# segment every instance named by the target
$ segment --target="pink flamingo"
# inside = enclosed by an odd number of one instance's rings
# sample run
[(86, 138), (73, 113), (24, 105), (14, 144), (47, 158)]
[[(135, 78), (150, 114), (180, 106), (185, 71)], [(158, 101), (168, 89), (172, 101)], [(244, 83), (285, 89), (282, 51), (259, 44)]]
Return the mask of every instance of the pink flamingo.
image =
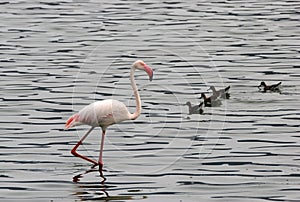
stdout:
[[(94, 164), (94, 166), (99, 165), (99, 170), (102, 170), (103, 166), (102, 156), (104, 143), (104, 139), (107, 127), (114, 124), (119, 123), (126, 120), (134, 120), (140, 115), (141, 111), (141, 102), (137, 87), (134, 78), (134, 73), (136, 69), (140, 70), (144, 70), (148, 75), (151, 82), (153, 75), (153, 70), (141, 60), (137, 60), (137, 61), (133, 63), (130, 73), (130, 79), (132, 88), (135, 96), (136, 102), (136, 111), (132, 114), (130, 113), (125, 105), (119, 101), (111, 99), (101, 101), (97, 101), (86, 106), (77, 113), (70, 117), (67, 121), (65, 125), (65, 129), (80, 125), (90, 125), (91, 127), (75, 146), (71, 151), (73, 155), (81, 158)], [(85, 156), (81, 155), (76, 152), (77, 149), (91, 132), (95, 127), (102, 127), (102, 136), (101, 141), (100, 152), (98, 162)]]

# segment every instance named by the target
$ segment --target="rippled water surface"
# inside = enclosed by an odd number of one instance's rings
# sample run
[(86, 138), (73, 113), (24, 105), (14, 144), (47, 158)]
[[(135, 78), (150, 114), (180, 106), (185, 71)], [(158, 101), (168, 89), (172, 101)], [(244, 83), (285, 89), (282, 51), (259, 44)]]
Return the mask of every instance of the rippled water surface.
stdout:
[[(299, 18), (300, 3), (296, 1), (155, 1), (132, 1), (112, 0), (102, 4), (97, 1), (47, 1), (1, 1), (0, 6), (0, 78), (1, 117), (0, 136), (0, 201), (85, 201), (102, 199), (109, 201), (300, 201), (300, 137), (299, 132), (300, 68), (299, 64), (300, 36)], [(136, 79), (142, 100), (142, 114), (137, 120), (124, 122), (110, 127), (107, 132), (104, 151), (104, 174), (107, 179), (104, 183), (96, 169), (86, 162), (71, 155), (70, 151), (89, 126), (83, 126), (67, 131), (63, 131), (65, 120), (84, 106), (94, 101), (112, 98), (124, 102), (133, 113), (135, 103), (129, 80), (129, 67), (137, 59), (142, 59), (154, 69), (154, 80), (149, 82), (144, 72), (136, 72)], [(200, 92), (206, 92), (211, 84), (219, 88), (230, 85), (230, 99), (222, 100), (222, 105), (217, 107), (205, 107), (202, 115), (196, 114), (188, 115), (187, 101), (200, 104)], [(96, 129), (87, 139), (84, 145), (80, 147), (80, 153), (98, 159), (101, 129)], [(262, 80), (270, 84), (282, 81), (281, 93), (260, 93), (257, 87)]]

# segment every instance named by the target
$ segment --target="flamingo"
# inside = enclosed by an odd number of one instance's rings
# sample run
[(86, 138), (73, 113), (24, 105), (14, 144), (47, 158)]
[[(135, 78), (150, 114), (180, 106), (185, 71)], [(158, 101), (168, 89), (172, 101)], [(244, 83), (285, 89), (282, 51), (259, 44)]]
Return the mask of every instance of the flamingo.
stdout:
[[(146, 63), (141, 60), (136, 60), (138, 61), (134, 62), (131, 68), (130, 75), (131, 86), (133, 90), (136, 102), (136, 110), (133, 114), (129, 112), (126, 106), (121, 102), (116, 100), (110, 99), (99, 101), (97, 101), (86, 106), (77, 113), (70, 117), (67, 121), (65, 125), (66, 130), (72, 127), (80, 125), (88, 125), (92, 127), (88, 130), (85, 134), (74, 147), (70, 152), (75, 156), (83, 159), (94, 164), (94, 166), (99, 165), (99, 170), (101, 170), (102, 172), (103, 164), (102, 156), (104, 144), (104, 140), (107, 128), (111, 125), (119, 123), (126, 120), (135, 120), (141, 113), (141, 101), (135, 81), (134, 76), (135, 70), (144, 70), (148, 74), (150, 82), (153, 77), (153, 71)], [(101, 127), (102, 131), (102, 135), (100, 149), (99, 157), (98, 161), (96, 161), (80, 154), (76, 151), (77, 149), (91, 132), (92, 132), (95, 127)]]
[(280, 82), (276, 84), (270, 85), (266, 85), (266, 84), (263, 80), (258, 87), (261, 91), (261, 87), (263, 87), (263, 92), (271, 91), (276, 92), (280, 92), (280, 89), (279, 88), (281, 84), (281, 82)]

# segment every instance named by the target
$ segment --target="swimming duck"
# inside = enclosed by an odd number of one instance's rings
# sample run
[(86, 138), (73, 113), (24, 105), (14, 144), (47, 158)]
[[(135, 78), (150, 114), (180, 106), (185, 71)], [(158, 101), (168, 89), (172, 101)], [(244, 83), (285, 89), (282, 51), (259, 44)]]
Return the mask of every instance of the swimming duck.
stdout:
[(281, 85), (281, 82), (280, 82), (276, 84), (270, 85), (266, 85), (266, 84), (263, 80), (258, 87), (258, 88), (264, 92), (271, 91), (276, 92), (280, 92), (279, 86)]
[(230, 86), (227, 87), (223, 89), (217, 90), (216, 90), (214, 86), (210, 86), (209, 90), (210, 88), (213, 92), (213, 96), (220, 97), (225, 99), (229, 99), (230, 95), (228, 91), (229, 91), (230, 87)]
[(218, 97), (214, 95), (210, 96), (211, 97), (206, 97), (205, 93), (201, 93), (201, 97), (199, 98), (203, 98), (204, 102), (204, 106), (206, 107), (219, 106), (222, 104), (220, 100), (217, 99)]
[(203, 114), (203, 112), (204, 112), (202, 108), (203, 102), (202, 102), (198, 105), (192, 106), (191, 102), (187, 101), (189, 102), (186, 102), (187, 107), (188, 105), (189, 110), (189, 114)]

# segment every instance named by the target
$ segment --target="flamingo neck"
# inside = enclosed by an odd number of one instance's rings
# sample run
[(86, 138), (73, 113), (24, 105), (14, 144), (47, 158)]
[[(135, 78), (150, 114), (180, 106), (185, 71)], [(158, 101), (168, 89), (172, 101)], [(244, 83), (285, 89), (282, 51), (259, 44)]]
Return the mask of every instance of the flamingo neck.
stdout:
[(130, 76), (131, 85), (133, 90), (136, 101), (136, 111), (132, 114), (130, 114), (130, 119), (133, 120), (137, 118), (141, 113), (141, 100), (139, 94), (138, 89), (136, 85), (134, 77), (135, 68), (134, 65), (131, 69)]

